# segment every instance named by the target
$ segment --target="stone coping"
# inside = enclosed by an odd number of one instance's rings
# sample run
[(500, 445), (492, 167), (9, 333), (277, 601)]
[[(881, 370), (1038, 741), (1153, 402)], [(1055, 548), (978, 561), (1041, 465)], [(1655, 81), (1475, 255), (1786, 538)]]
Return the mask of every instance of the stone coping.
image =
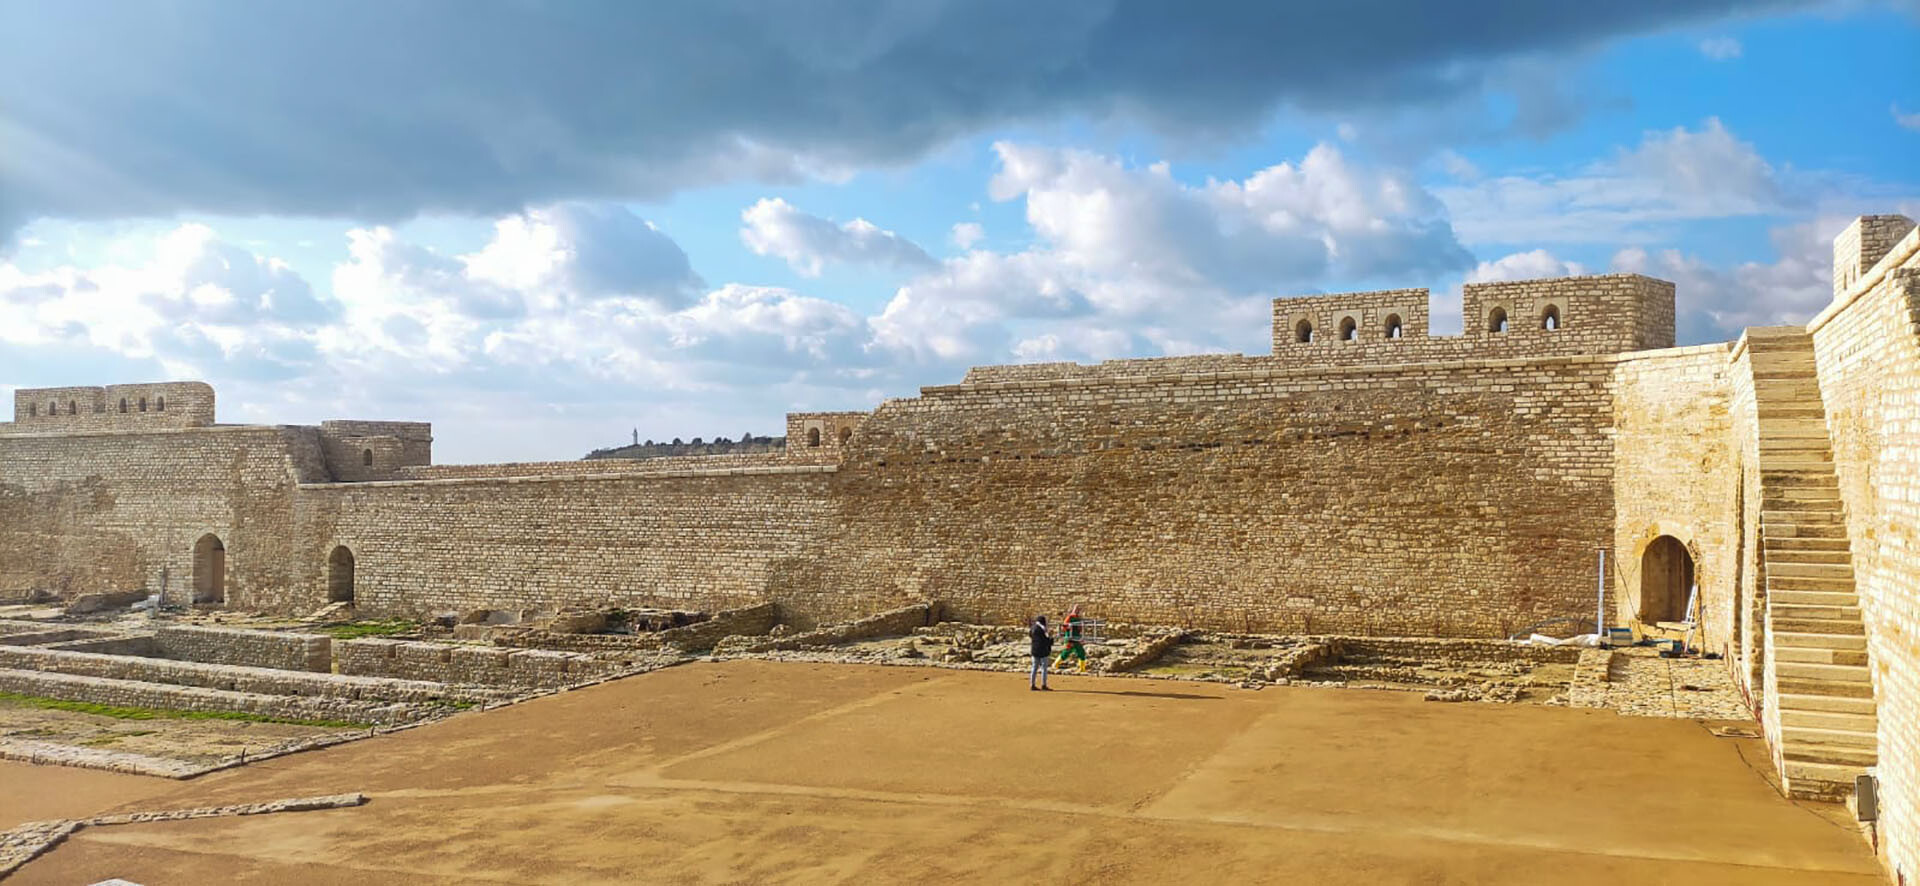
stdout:
[(371, 487), (377, 488), (466, 485), (557, 483), (616, 480), (654, 480), (738, 476), (796, 474), (829, 474), (839, 471), (838, 464), (806, 464), (802, 465), (744, 466), (708, 469), (672, 469), (661, 471), (626, 471), (576, 474), (481, 477), (462, 477), (317, 483), (298, 483), (298, 488), (304, 490), (347, 490)]
[(1222, 381), (1258, 381), (1343, 376), (1393, 376), (1457, 369), (1514, 369), (1574, 365), (1601, 365), (1680, 357), (1727, 351), (1734, 344), (1726, 342), (1609, 354), (1563, 355), (1540, 357), (1473, 359), (1469, 360), (1360, 364), (1345, 366), (1278, 368), (1237, 368), (1214, 371), (1142, 372), (1108, 375), (1100, 374), (1101, 364), (1079, 364), (1095, 371), (1088, 375), (924, 386), (920, 389), (923, 397), (962, 393), (1081, 387), (1098, 387)]

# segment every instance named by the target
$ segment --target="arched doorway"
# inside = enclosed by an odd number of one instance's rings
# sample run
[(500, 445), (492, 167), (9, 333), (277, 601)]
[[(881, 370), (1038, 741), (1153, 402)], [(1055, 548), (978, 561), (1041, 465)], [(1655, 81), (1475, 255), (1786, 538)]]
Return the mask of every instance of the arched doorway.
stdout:
[(353, 602), (355, 593), (355, 557), (346, 546), (337, 546), (329, 556), (328, 567), (328, 601), (333, 602)]
[(216, 536), (210, 533), (201, 537), (195, 544), (193, 559), (193, 603), (221, 604), (225, 602), (225, 588), (226, 556), (223, 542)]
[(1686, 546), (1673, 536), (1661, 535), (1648, 544), (1642, 556), (1639, 613), (1641, 623), (1680, 622), (1687, 618), (1687, 608), (1694, 581), (1694, 561)]

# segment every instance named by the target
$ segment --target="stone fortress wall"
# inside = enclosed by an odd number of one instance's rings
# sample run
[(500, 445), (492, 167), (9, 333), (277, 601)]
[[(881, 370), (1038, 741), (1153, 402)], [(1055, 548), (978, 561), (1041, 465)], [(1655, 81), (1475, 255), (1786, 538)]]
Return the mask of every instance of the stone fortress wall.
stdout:
[[(1701, 646), (1724, 655), (1759, 709), (1775, 690), (1761, 512), (1785, 494), (1762, 481), (1768, 373), (1746, 341), (1675, 349), (1673, 284), (1631, 274), (1469, 285), (1465, 334), (1433, 337), (1423, 289), (1276, 299), (1273, 353), (986, 367), (867, 412), (790, 414), (785, 453), (493, 465), (432, 465), (430, 426), (408, 422), (328, 422), (316, 428), (214, 425), (212, 390), (193, 384), (19, 390), (14, 423), (0, 425), (0, 591), (44, 587), (66, 593), (137, 588), (201, 597), (216, 572), (224, 606), (302, 612), (347, 599), (364, 615), (421, 615), (459, 609), (607, 605), (723, 609), (774, 600), (797, 628), (938, 598), (960, 619), (1006, 623), (1082, 601), (1111, 619), (1232, 630), (1428, 636), (1496, 636), (1596, 610), (1598, 556), (1607, 554), (1606, 618), (1652, 624), (1673, 606), (1651, 590), (1665, 550), (1683, 550), (1700, 595)], [(1836, 302), (1807, 328), (1818, 367), (1796, 385), (1823, 397), (1871, 662), (1889, 860), (1920, 876), (1920, 623), (1920, 430), (1920, 261), (1910, 220), (1862, 218), (1836, 241)]]

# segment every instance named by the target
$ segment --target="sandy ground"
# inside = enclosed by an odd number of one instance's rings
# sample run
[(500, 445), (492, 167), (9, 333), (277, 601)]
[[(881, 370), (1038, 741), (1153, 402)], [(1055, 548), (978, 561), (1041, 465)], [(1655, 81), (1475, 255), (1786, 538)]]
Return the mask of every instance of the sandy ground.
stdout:
[[(373, 800), (356, 809), (99, 828), (85, 831), (18, 873), (8, 884), (87, 883), (118, 876), (150, 886), (211, 883), (530, 883), (1107, 882), (1882, 884), (1879, 866), (1832, 808), (1791, 804), (1768, 785), (1760, 742), (1715, 738), (1698, 722), (1529, 705), (1435, 704), (1409, 693), (1282, 687), (1253, 692), (1217, 685), (1068, 676), (1049, 694), (1027, 692), (1019, 675), (931, 669), (740, 661), (686, 666), (181, 783), (70, 770), (1, 771), (6, 793), (69, 794), (68, 784), (92, 786), (68, 806), (116, 796), (118, 809), (154, 809), (364, 790)], [(9, 799), (0, 813), (58, 805)]]

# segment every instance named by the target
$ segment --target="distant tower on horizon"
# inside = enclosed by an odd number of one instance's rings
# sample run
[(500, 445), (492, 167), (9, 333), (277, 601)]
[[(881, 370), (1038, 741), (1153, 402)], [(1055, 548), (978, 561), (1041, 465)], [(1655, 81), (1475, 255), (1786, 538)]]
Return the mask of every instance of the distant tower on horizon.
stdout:
[(640, 442), (637, 427), (632, 430), (633, 445), (638, 446)]

